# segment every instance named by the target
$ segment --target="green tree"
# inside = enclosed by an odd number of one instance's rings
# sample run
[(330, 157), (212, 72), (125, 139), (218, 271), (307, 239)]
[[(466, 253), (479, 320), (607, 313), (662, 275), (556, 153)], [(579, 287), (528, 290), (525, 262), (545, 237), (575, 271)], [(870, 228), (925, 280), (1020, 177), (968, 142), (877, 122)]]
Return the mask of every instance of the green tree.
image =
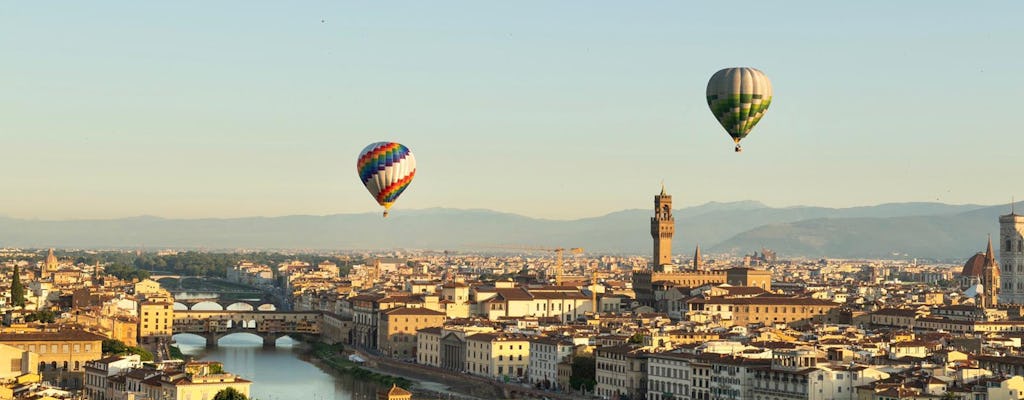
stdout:
[(588, 391), (592, 391), (596, 385), (596, 359), (592, 356), (578, 356), (573, 358), (572, 363), (572, 374), (570, 378), (570, 386), (574, 389), (578, 390), (582, 389)]
[(28, 322), (36, 322), (36, 321), (44, 323), (54, 323), (56, 319), (56, 314), (52, 311), (46, 310), (42, 310), (25, 316), (25, 321)]
[(247, 400), (246, 396), (232, 387), (229, 387), (220, 391), (214, 396), (213, 400)]
[(644, 337), (643, 333), (638, 332), (631, 336), (627, 341), (628, 343), (637, 344), (642, 344), (644, 340), (645, 335)]
[(114, 339), (106, 339), (102, 341), (102, 352), (105, 354), (124, 354), (127, 350), (127, 346), (122, 342), (118, 340)]
[(14, 266), (11, 288), (11, 297), (13, 305), (19, 307), (24, 308), (26, 304), (25, 295), (25, 289), (23, 285), (20, 280), (20, 274), (17, 265)]
[(139, 355), (142, 361), (154, 361), (154, 355), (147, 350), (140, 347), (132, 346), (128, 346), (124, 343), (115, 339), (105, 339), (102, 343), (102, 350), (104, 354), (119, 355), (126, 355), (135, 354)]

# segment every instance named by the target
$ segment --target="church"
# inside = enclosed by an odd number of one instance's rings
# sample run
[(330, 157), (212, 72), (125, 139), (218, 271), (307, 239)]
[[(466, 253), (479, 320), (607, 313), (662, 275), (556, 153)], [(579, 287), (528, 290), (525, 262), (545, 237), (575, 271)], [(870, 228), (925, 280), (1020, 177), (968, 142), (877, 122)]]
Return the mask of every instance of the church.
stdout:
[(995, 307), (999, 301), (999, 294), (1001, 287), (999, 265), (995, 259), (991, 238), (989, 238), (986, 252), (980, 252), (969, 258), (962, 268), (960, 277), (961, 281), (961, 287), (967, 288), (966, 295), (974, 298), (978, 307), (985, 308)]

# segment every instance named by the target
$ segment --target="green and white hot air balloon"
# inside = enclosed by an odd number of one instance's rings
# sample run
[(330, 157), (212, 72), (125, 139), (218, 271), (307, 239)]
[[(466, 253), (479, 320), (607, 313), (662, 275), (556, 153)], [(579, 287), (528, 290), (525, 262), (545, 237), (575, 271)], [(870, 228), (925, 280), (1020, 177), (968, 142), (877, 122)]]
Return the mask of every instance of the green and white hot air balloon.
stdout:
[(772, 101), (772, 89), (770, 81), (764, 73), (757, 69), (745, 67), (737, 67), (723, 69), (715, 73), (709, 80), (706, 92), (706, 96), (709, 107), (716, 118), (736, 143), (735, 151), (739, 153), (742, 149), (739, 143), (746, 136), (765, 114)]

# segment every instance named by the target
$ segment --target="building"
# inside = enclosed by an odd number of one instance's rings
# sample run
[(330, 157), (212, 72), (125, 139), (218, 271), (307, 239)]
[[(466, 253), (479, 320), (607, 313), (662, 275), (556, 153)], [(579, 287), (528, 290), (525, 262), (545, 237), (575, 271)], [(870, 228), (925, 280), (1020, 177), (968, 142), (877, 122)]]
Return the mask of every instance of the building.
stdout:
[(48, 252), (47, 256), (43, 265), (40, 272), (40, 276), (45, 279), (47, 278), (51, 278), (55, 272), (59, 269), (59, 264), (57, 259), (54, 253), (54, 249), (50, 248)]
[(765, 400), (851, 400), (858, 399), (858, 388), (891, 376), (875, 367), (853, 364), (830, 364), (824, 363), (825, 358), (815, 349), (778, 350), (774, 351), (770, 366), (755, 368), (749, 398)]
[(477, 309), (481, 315), (491, 320), (497, 320), (509, 317), (555, 317), (561, 321), (568, 322), (574, 321), (592, 310), (591, 300), (578, 289), (574, 287), (555, 287), (528, 289), (521, 287), (511, 287), (477, 288), (475, 293), (477, 300)]
[(75, 389), (82, 388), (84, 374), (84, 366), (86, 362), (102, 358), (102, 342), (105, 338), (99, 335), (83, 331), (73, 330), (54, 332), (10, 333), (0, 333), (0, 344), (11, 346), (38, 355), (37, 368), (44, 380), (55, 382), (62, 387)]
[(575, 347), (572, 341), (568, 339), (552, 337), (539, 337), (530, 340), (530, 359), (528, 371), (529, 382), (545, 389), (559, 390), (563, 388), (558, 384), (558, 364), (572, 355)]
[(212, 399), (219, 392), (230, 387), (249, 398), (252, 382), (241, 378), (233, 374), (223, 371), (223, 365), (219, 362), (193, 362), (185, 365), (183, 371), (159, 374), (141, 381), (142, 391), (152, 399), (183, 400), (193, 400)]
[(466, 372), (495, 379), (508, 381), (514, 378), (525, 378), (527, 373), (530, 359), (530, 337), (519, 334), (495, 333), (479, 333), (465, 337), (466, 354), (465, 358)]
[(808, 324), (816, 318), (823, 318), (841, 305), (827, 300), (808, 298), (769, 296), (759, 296), (757, 297), (729, 298), (725, 297), (701, 298), (695, 298), (688, 301), (689, 310), (686, 317), (691, 318), (696, 315), (702, 315), (712, 316), (724, 326), (746, 326), (750, 324), (788, 324), (792, 326), (799, 326)]
[(173, 333), (173, 321), (174, 317), (173, 302), (173, 298), (167, 297), (149, 297), (138, 302), (138, 343), (143, 344), (154, 344), (164, 341), (169, 341)]
[(675, 223), (672, 211), (672, 197), (666, 194), (663, 184), (661, 191), (654, 199), (655, 214), (650, 221), (653, 244), (653, 250), (652, 269), (656, 272), (673, 272), (672, 259), (671, 244), (675, 229)]
[(457, 281), (448, 283), (442, 285), (442, 297), (441, 301), (444, 306), (444, 310), (449, 318), (468, 318), (470, 315), (469, 292), (469, 286), (464, 282)]
[(978, 283), (982, 286), (982, 290), (977, 290), (976, 304), (981, 308), (993, 308), (998, 304), (999, 298), (999, 294), (1002, 288), (999, 264), (995, 261), (991, 238), (989, 238), (986, 253), (978, 253), (971, 257), (965, 264), (961, 272), (961, 280), (971, 286)]
[(417, 349), (417, 331), (425, 328), (438, 327), (442, 326), (445, 320), (445, 313), (424, 308), (414, 308), (400, 307), (381, 312), (378, 333), (379, 337), (377, 341), (379, 350), (392, 357), (405, 359), (410, 357), (415, 358)]
[(427, 365), (435, 367), (440, 367), (440, 343), (442, 332), (442, 327), (431, 327), (418, 330), (417, 333), (416, 345), (417, 347), (416, 356), (418, 364)]
[(107, 389), (112, 385), (108, 385), (108, 378), (120, 374), (129, 372), (133, 369), (137, 369), (142, 367), (142, 363), (139, 355), (131, 355), (127, 356), (113, 356), (97, 360), (86, 362), (84, 380), (85, 392), (90, 400), (113, 400), (117, 397)]
[(666, 194), (663, 187), (661, 193), (655, 197), (655, 205), (654, 216), (650, 219), (654, 251), (652, 265), (649, 269), (633, 271), (632, 278), (636, 299), (641, 305), (654, 307), (657, 311), (665, 311), (669, 307), (663, 302), (664, 290), (660, 291), (655, 288), (676, 286), (692, 288), (710, 284), (715, 285), (726, 283), (736, 286), (753, 286), (771, 292), (771, 275), (769, 271), (746, 268), (734, 268), (727, 270), (708, 271), (704, 269), (703, 262), (699, 247), (695, 251), (693, 266), (689, 271), (676, 271), (676, 267), (672, 264), (671, 243), (675, 230), (675, 223), (671, 208), (672, 202), (671, 196)]
[(0, 344), (0, 381), (5, 381), (15, 379), (26, 374), (31, 374), (38, 373), (38, 367), (40, 363), (38, 358), (38, 354), (13, 346)]
[(649, 354), (647, 368), (647, 400), (690, 399), (745, 399), (754, 398), (750, 391), (755, 370), (770, 365), (770, 360), (739, 357), (728, 355), (707, 353), (701, 354), (691, 354), (676, 352)]
[(604, 398), (619, 398), (626, 396), (631, 399), (642, 399), (646, 397), (647, 387), (647, 355), (636, 345), (623, 344), (623, 345), (600, 347), (594, 350), (596, 367), (595, 378), (597, 382), (595, 389), (595, 394)]
[(412, 400), (412, 393), (394, 384), (393, 384), (392, 388), (385, 390), (380, 391), (377, 396), (378, 400)]
[(1002, 286), (999, 301), (1012, 304), (1024, 304), (1024, 215), (1018, 215), (1011, 209), (1011, 214), (999, 216), (1000, 230), (1000, 255), (999, 259), (1002, 266), (1001, 277)]
[(134, 295), (141, 296), (152, 297), (155, 295), (160, 295), (166, 293), (166, 292), (159, 283), (151, 279), (143, 279), (133, 285)]

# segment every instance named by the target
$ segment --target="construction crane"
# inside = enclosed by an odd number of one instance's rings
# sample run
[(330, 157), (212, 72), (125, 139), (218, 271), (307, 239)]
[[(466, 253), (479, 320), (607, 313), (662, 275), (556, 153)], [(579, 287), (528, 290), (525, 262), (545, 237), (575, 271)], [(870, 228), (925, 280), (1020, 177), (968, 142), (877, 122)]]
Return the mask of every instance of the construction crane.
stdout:
[[(477, 247), (515, 250), (538, 251), (550, 251), (555, 252), (557, 261), (556, 262), (555, 283), (557, 287), (562, 285), (563, 271), (563, 255), (566, 249), (561, 247), (557, 248), (538, 247), (503, 245), (485, 245), (483, 246), (474, 246)], [(571, 252), (576, 255), (581, 254), (585, 249), (577, 247), (568, 249)]]

